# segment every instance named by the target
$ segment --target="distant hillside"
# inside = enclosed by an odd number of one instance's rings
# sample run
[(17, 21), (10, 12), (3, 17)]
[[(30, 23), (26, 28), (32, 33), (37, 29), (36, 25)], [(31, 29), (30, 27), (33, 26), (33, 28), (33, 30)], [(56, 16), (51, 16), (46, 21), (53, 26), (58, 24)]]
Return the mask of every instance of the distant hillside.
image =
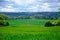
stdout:
[(27, 15), (27, 17), (32, 16), (39, 19), (39, 17), (43, 17), (43, 19), (47, 19), (44, 17), (52, 16), (50, 17), (55, 17), (56, 20), (58, 16), (58, 12), (0, 12), (0, 14), (5, 14), (13, 18), (13, 17), (24, 16), (26, 17)]

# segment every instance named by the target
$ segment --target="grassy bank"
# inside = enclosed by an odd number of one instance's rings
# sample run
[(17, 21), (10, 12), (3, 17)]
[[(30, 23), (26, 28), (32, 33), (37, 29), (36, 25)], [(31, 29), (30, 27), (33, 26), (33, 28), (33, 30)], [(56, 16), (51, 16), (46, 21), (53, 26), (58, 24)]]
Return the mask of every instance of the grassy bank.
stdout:
[[(8, 21), (10, 24), (10, 26), (0, 27), (0, 40), (60, 40), (60, 27), (57, 26), (53, 27), (44, 27), (45, 22), (50, 20), (8, 20)], [(51, 20), (49, 21), (53, 21), (55, 20)]]

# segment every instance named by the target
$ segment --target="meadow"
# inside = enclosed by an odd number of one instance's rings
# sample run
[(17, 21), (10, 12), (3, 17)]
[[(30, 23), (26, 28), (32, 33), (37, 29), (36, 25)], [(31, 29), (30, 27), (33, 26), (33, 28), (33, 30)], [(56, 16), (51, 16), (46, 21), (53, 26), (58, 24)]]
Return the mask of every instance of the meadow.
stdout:
[(0, 40), (60, 40), (60, 27), (59, 26), (49, 27), (45, 27), (44, 25), (47, 21), (51, 21), (52, 22), (56, 20), (45, 20), (31, 19), (24, 19), (26, 20), (23, 19), (21, 20), (5, 20), (7, 21), (11, 24), (8, 26), (4, 26), (0, 27)]

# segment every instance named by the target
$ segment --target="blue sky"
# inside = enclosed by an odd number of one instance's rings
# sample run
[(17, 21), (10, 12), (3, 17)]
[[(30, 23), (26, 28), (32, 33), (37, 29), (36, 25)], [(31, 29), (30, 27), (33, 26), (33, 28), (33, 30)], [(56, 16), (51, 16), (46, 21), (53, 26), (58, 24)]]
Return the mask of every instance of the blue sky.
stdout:
[(60, 1), (58, 0), (0, 0), (0, 12), (57, 12), (60, 6)]

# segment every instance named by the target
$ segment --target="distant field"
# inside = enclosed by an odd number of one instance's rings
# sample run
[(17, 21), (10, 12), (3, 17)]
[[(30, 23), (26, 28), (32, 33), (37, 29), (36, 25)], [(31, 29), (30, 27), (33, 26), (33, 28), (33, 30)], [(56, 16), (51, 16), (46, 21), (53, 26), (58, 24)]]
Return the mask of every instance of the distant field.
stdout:
[(10, 27), (13, 26), (11, 27), (18, 26), (16, 27), (27, 26), (44, 26), (44, 25), (47, 21), (51, 21), (51, 22), (56, 20), (44, 20), (32, 19), (22, 19), (20, 20), (8, 20), (9, 24), (10, 22)]
[[(0, 27), (0, 40), (60, 40), (60, 27), (57, 26), (53, 27), (44, 27), (45, 22), (50, 20), (39, 20), (35, 19), (37, 20), (33, 19), (35, 20), (31, 19), (33, 20), (8, 20), (8, 21), (10, 24), (10, 26), (2, 27)], [(55, 20), (51, 20), (49, 21), (53, 21)]]

